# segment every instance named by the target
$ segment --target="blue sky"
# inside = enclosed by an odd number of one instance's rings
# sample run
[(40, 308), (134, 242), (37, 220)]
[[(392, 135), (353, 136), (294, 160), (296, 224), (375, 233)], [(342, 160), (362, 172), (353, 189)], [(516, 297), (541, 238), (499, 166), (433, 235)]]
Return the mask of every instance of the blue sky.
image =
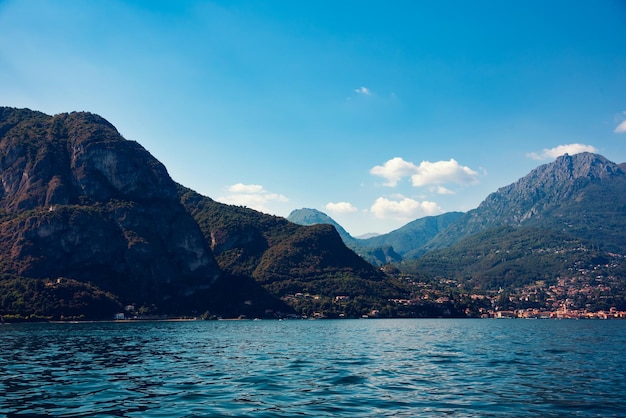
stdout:
[(98, 113), (114, 124), (125, 138), (138, 141), (165, 165), (174, 180), (220, 202), (244, 205), (284, 217), (297, 208), (315, 208), (329, 214), (355, 236), (368, 232), (386, 233), (422, 216), (473, 209), (490, 193), (565, 152), (595, 151), (618, 163), (626, 161), (626, 7), (625, 1), (304, 1), (146, 1), (0, 0), (0, 105), (29, 108), (51, 114), (80, 110)]

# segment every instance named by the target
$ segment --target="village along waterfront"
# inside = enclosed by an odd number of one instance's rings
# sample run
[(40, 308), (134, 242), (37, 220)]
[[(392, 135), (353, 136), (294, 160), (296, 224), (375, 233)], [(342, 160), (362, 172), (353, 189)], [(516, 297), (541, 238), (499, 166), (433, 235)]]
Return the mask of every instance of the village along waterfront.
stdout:
[(295, 416), (433, 416), (621, 416), (626, 409), (626, 360), (622, 354), (626, 343), (626, 321), (423, 319), (379, 319), (375, 320), (305, 321), (220, 321), (35, 324), (8, 324), (0, 327), (0, 414), (16, 414), (66, 416)]

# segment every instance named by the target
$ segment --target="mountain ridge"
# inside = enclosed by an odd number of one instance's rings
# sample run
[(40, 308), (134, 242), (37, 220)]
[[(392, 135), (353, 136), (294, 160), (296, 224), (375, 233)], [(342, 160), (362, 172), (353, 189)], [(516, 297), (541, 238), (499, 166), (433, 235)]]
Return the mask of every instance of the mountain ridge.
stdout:
[[(402, 253), (403, 261), (391, 263), (397, 274), (431, 278), (464, 289), (478, 291), (477, 300), (491, 294), (493, 305), (505, 309), (549, 308), (555, 310), (568, 303), (576, 309), (626, 309), (626, 179), (625, 164), (616, 164), (598, 154), (582, 153), (573, 155), (563, 155), (552, 162), (539, 166), (517, 181), (490, 194), (478, 207), (458, 216), (422, 247), (417, 246), (411, 251)], [(413, 224), (424, 224), (425, 220), (415, 220)], [(497, 297), (504, 290), (508, 296)], [(396, 232), (401, 233), (404, 228), (399, 228)]]
[(164, 166), (136, 142), (124, 139), (110, 123), (99, 116), (84, 112), (63, 113), (53, 116), (22, 109), (1, 108), (0, 113), (0, 208), (3, 222), (0, 226), (0, 251), (3, 255), (2, 272), (38, 279), (64, 277), (92, 283), (102, 290), (125, 295), (120, 302), (146, 306), (159, 305), (171, 311), (184, 310), (190, 295), (204, 293), (221, 276), (221, 272), (193, 219), (179, 202), (176, 187)]
[[(223, 270), (234, 275), (250, 276), (276, 296), (284, 300), (291, 300), (299, 310), (305, 309), (309, 314), (325, 305), (335, 315), (346, 314), (340, 305), (331, 305), (332, 298), (339, 296), (350, 299), (361, 298), (368, 299), (368, 304), (385, 304), (391, 297), (406, 297), (409, 292), (401, 283), (389, 279), (386, 275), (359, 256), (345, 245), (334, 226), (327, 224), (299, 225), (284, 218), (265, 214), (243, 207), (227, 205), (202, 196), (191, 190), (180, 187), (181, 200), (195, 218), (211, 246), (217, 260)], [(309, 298), (297, 298), (298, 294), (316, 295)]]
[[(541, 165), (519, 180), (488, 195), (478, 207), (465, 213), (451, 212), (434, 217), (419, 218), (394, 231), (376, 237), (360, 240), (349, 236), (343, 240), (360, 254), (385, 246), (400, 256), (394, 260), (379, 258), (378, 263), (417, 258), (431, 251), (448, 247), (464, 238), (492, 227), (503, 225), (519, 226), (523, 225), (534, 226), (549, 223), (549, 228), (564, 231), (605, 246), (607, 250), (623, 252), (622, 225), (626, 224), (626, 199), (622, 198), (626, 185), (626, 163), (616, 164), (600, 155), (591, 153), (581, 153), (571, 156), (566, 154), (549, 163)], [(318, 212), (317, 221), (339, 225), (322, 212)], [(604, 243), (599, 242), (597, 236), (600, 230), (603, 236)]]
[(345, 244), (373, 264), (381, 265), (402, 260), (406, 256), (410, 257), (414, 252), (418, 251), (446, 227), (462, 216), (462, 212), (450, 212), (435, 216), (429, 216), (416, 219), (397, 229), (384, 234), (377, 234), (371, 237), (363, 238), (354, 238), (340, 225), (328, 215), (316, 209), (304, 208), (291, 211), (287, 219), (295, 223), (304, 225), (325, 224), (333, 225), (337, 230)]
[[(0, 315), (23, 314), (58, 318), (67, 317), (111, 318), (111, 310), (132, 305), (132, 311), (152, 315), (273, 315), (279, 313), (341, 317), (378, 316), (460, 316), (473, 302), (468, 293), (455, 297), (461, 289), (481, 289), (489, 295), (495, 285), (510, 290), (524, 287), (525, 298), (531, 297), (533, 283), (584, 283), (597, 300), (626, 306), (626, 272), (622, 260), (626, 255), (626, 164), (616, 164), (597, 154), (564, 155), (489, 195), (476, 209), (417, 219), (388, 234), (366, 239), (353, 238), (326, 214), (311, 209), (304, 221), (326, 224), (305, 226), (243, 207), (222, 204), (173, 182), (164, 166), (137, 142), (125, 140), (108, 120), (87, 112), (71, 112), (50, 116), (30, 110), (0, 107)], [(582, 272), (595, 272), (598, 283), (590, 282)], [(590, 299), (581, 292), (575, 302), (584, 305)], [(499, 303), (509, 304), (502, 296)]]
[[(85, 293), (100, 308), (85, 311), (90, 317), (111, 318), (114, 312), (104, 312), (114, 306), (151, 315), (255, 315), (294, 314), (294, 305), (313, 311), (321, 302), (287, 303), (286, 296), (315, 291), (326, 304), (338, 292), (348, 297), (362, 297), (368, 299), (354, 305), (348, 315), (359, 316), (374, 303), (386, 303), (387, 298), (406, 295), (407, 290), (398, 283), (391, 283), (385, 275), (346, 247), (334, 228), (324, 226), (304, 227), (245, 208), (217, 203), (177, 184), (171, 179), (165, 167), (137, 142), (124, 139), (113, 125), (100, 116), (86, 112), (63, 113), (52, 116), (30, 110), (1, 107), (0, 115), (0, 293), (0, 315), (19, 313), (30, 315), (29, 307), (39, 316), (74, 317), (82, 304), (79, 300)], [(69, 305), (53, 299), (60, 295), (73, 298)], [(49, 300), (43, 305), (29, 298), (35, 297)], [(335, 316), (345, 312), (338, 305)]]
[(365, 240), (353, 237), (339, 224), (328, 215), (318, 210), (309, 208), (293, 210), (287, 218), (287, 220), (300, 225), (310, 226), (323, 224), (332, 225), (339, 234), (344, 244), (373, 265), (384, 265), (394, 261), (401, 261), (401, 256), (395, 252), (391, 246), (383, 244), (381, 245), (367, 245)]
[(626, 174), (622, 167), (597, 154), (582, 153), (573, 156), (565, 155), (548, 164), (542, 165), (519, 180), (492, 193), (475, 209), (469, 212), (430, 243), (430, 248), (418, 258), (406, 261), (403, 266), (405, 271), (445, 278), (463, 287), (493, 293), (497, 288), (500, 296), (491, 300), (499, 309), (572, 309), (580, 312), (626, 308)]
[(591, 239), (598, 229), (606, 229), (604, 233), (610, 247), (616, 250), (622, 248), (623, 242), (620, 231), (616, 234), (605, 228), (600, 217), (609, 214), (621, 225), (626, 224), (626, 200), (623, 193), (626, 188), (626, 172), (618, 165), (600, 155), (589, 153), (581, 153), (573, 156), (565, 154), (551, 163), (541, 165), (519, 180), (492, 193), (475, 209), (468, 211), (463, 217), (432, 240), (425, 248), (425, 252), (434, 249), (443, 248), (457, 242), (462, 238), (494, 226), (504, 224), (514, 226), (526, 225), (531, 226), (548, 222), (552, 229), (576, 229), (576, 233)]

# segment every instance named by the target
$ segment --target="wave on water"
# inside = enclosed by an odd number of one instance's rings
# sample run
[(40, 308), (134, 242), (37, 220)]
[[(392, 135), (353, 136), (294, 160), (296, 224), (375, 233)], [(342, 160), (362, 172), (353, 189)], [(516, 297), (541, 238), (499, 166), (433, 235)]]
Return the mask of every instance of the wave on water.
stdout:
[(121, 323), (36, 324), (4, 325), (0, 331), (0, 415), (98, 416), (341, 416), (360, 417), (441, 415), (470, 417), (501, 416), (622, 416), (626, 408), (626, 362), (622, 353), (626, 343), (626, 321), (535, 321), (383, 319), (327, 321), (221, 321)]

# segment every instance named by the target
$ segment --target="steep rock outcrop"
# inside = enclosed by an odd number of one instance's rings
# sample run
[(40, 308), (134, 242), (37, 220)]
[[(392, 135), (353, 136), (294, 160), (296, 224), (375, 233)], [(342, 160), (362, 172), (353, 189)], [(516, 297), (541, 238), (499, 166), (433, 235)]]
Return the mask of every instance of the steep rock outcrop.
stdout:
[(197, 224), (180, 203), (175, 185), (164, 166), (136, 142), (125, 140), (109, 122), (94, 114), (79, 112), (51, 116), (23, 109), (0, 108), (0, 208), (2, 215), (0, 226), (0, 248), (3, 272), (36, 278), (63, 276), (94, 284), (117, 295), (122, 303), (156, 306), (163, 311), (178, 312), (202, 308), (201, 298), (193, 296), (207, 290), (219, 276), (221, 272)]

